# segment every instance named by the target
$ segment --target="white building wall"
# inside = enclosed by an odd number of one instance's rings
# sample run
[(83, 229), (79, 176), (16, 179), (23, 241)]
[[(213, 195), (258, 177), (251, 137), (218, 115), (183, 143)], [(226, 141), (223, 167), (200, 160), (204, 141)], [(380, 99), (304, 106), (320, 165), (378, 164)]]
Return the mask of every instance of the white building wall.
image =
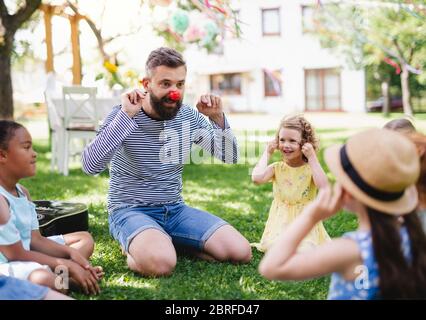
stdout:
[(342, 73), (342, 103), (344, 111), (353, 112), (365, 112), (366, 102), (366, 98), (365, 91), (366, 93), (365, 72), (363, 71), (356, 71), (348, 69), (344, 69)]
[[(240, 0), (235, 2), (234, 8), (239, 9), (242, 29), (242, 39), (229, 39), (224, 42), (224, 55), (207, 55), (195, 49), (186, 52), (189, 70), (194, 72), (197, 85), (195, 91), (202, 89), (209, 91), (209, 74), (240, 72), (244, 74), (242, 82), (242, 96), (223, 96), (224, 104), (236, 111), (245, 111), (275, 113), (280, 114), (297, 111), (305, 111), (305, 84), (304, 73), (306, 69), (341, 68), (341, 108), (345, 111), (364, 111), (365, 101), (365, 79), (363, 71), (356, 71), (348, 69), (343, 59), (337, 57), (328, 50), (321, 48), (318, 40), (312, 36), (303, 33), (302, 26), (302, 4), (316, 3), (316, 1), (286, 0)], [(261, 9), (280, 7), (281, 36), (264, 36), (262, 34), (262, 22)], [(276, 70), (281, 69), (283, 73), (282, 97), (264, 97), (264, 86), (263, 69)], [(199, 83), (206, 81), (205, 86)]]

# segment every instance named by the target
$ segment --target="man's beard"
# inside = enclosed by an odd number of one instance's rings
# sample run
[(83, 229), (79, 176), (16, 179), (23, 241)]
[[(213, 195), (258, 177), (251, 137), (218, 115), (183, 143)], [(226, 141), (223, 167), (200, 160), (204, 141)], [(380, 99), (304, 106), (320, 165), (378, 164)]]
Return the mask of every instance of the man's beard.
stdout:
[(160, 119), (161, 120), (170, 120), (174, 118), (176, 118), (175, 117), (179, 111), (182, 105), (182, 100), (176, 101), (176, 105), (174, 107), (170, 107), (164, 106), (164, 103), (170, 103), (174, 102), (173, 100), (169, 99), (167, 95), (161, 98), (157, 98), (151, 91), (149, 95), (150, 97), (150, 101), (151, 105)]

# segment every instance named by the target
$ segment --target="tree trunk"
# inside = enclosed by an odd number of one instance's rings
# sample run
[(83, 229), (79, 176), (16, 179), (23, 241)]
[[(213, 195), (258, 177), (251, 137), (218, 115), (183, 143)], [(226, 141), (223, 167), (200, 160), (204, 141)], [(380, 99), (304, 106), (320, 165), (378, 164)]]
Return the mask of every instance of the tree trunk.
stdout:
[(13, 102), (13, 92), (11, 74), (11, 55), (13, 39), (13, 36), (9, 36), (5, 33), (5, 41), (3, 45), (0, 45), (0, 109), (0, 119), (12, 120), (14, 107)]
[(45, 65), (46, 73), (54, 72), (54, 55), (52, 39), (52, 14), (54, 7), (46, 5), (42, 5), (41, 8), (44, 14), (43, 14), (45, 30), (46, 53), (46, 63)]
[(389, 85), (389, 80), (383, 80), (381, 84), (382, 95), (384, 99), (383, 104), (383, 109), (382, 111), (384, 116), (387, 117), (389, 116), (390, 110), (390, 104)]
[(73, 85), (81, 85), (81, 80), (82, 76), (81, 67), (80, 46), (79, 41), (79, 15), (75, 14), (74, 16), (70, 16), (69, 18), (71, 29), (71, 35), (72, 51), (73, 63), (72, 67), (73, 81), (72, 80)]
[(4, 42), (0, 46), (0, 119), (13, 119), (13, 112), (14, 108), (13, 103), (13, 92), (11, 74), (11, 53), (12, 53), (14, 37), (17, 30), (21, 27), (23, 23), (29, 19), (39, 6), (42, 0), (30, 0), (23, 2), (24, 5), (20, 6), (19, 10), (13, 15), (9, 14), (4, 0), (0, 0), (0, 19), (5, 30), (4, 35)]
[(409, 72), (405, 65), (401, 64), (402, 69), (401, 76), (401, 85), (402, 91), (403, 107), (404, 113), (408, 116), (412, 116), (413, 114), (410, 100), (411, 100), (410, 94), (409, 81)]

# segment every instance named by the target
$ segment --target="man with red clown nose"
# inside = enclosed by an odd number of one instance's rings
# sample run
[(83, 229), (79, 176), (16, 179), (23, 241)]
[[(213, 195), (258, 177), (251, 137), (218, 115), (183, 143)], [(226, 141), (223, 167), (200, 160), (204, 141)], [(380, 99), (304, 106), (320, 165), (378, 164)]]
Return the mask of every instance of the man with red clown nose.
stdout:
[(238, 163), (238, 145), (223, 111), (221, 98), (211, 94), (202, 95), (196, 105), (196, 109), (182, 103), (185, 88), (186, 64), (181, 54), (172, 49), (163, 47), (151, 52), (146, 63), (146, 76), (142, 81), (145, 93), (137, 89), (122, 95), (121, 105), (115, 107), (105, 120), (94, 141), (84, 149), (82, 158), (83, 170), (88, 174), (97, 174), (104, 171), (110, 163), (110, 185), (108, 198), (109, 226), (110, 233), (120, 244), (127, 257), (127, 263), (130, 269), (144, 276), (163, 276), (171, 274), (175, 268), (177, 252), (186, 252), (207, 260), (216, 261), (229, 261), (235, 263), (248, 263), (251, 258), (251, 249), (249, 243), (237, 230), (224, 220), (212, 214), (186, 205), (181, 195), (182, 189), (182, 172), (185, 161), (190, 157), (192, 144), (197, 144), (209, 153), (226, 163)]

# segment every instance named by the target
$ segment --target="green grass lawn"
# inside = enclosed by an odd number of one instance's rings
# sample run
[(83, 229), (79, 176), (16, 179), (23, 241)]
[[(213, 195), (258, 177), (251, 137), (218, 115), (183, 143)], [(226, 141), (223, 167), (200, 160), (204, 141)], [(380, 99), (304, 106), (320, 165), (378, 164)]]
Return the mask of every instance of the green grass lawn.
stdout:
[[(298, 282), (273, 282), (262, 278), (256, 271), (263, 254), (253, 249), (253, 260), (247, 265), (233, 265), (229, 263), (212, 263), (179, 256), (177, 266), (173, 274), (166, 278), (144, 278), (137, 275), (127, 268), (125, 257), (121, 255), (119, 245), (109, 235), (107, 218), (106, 201), (108, 186), (108, 175), (104, 173), (96, 177), (86, 176), (77, 165), (70, 171), (70, 175), (66, 177), (50, 172), (50, 149), (46, 140), (35, 140), (35, 147), (38, 154), (38, 171), (36, 177), (21, 181), (29, 190), (33, 199), (52, 199), (83, 202), (89, 204), (89, 216), (90, 230), (96, 242), (96, 248), (92, 260), (93, 265), (102, 265), (107, 274), (101, 284), (102, 292), (99, 296), (89, 297), (76, 293), (71, 294), (76, 299), (326, 299), (330, 277)], [(248, 157), (249, 164), (228, 165), (190, 164), (185, 167), (183, 179), (184, 183), (183, 196), (187, 204), (220, 216), (237, 228), (250, 242), (258, 241), (262, 233), (272, 198), (272, 184), (257, 186), (252, 183), (249, 174), (257, 156)], [(333, 238), (356, 228), (356, 218), (346, 213), (341, 213), (325, 222), (326, 229)], [(322, 146), (341, 141), (346, 136), (343, 128), (340, 137), (335, 139), (335, 130), (331, 130), (334, 138), (322, 139)], [(251, 142), (247, 146), (241, 141), (240, 146), (242, 150), (257, 150), (261, 144)], [(329, 130), (319, 131), (320, 136), (326, 137)], [(323, 163), (321, 150), (320, 158)]]

